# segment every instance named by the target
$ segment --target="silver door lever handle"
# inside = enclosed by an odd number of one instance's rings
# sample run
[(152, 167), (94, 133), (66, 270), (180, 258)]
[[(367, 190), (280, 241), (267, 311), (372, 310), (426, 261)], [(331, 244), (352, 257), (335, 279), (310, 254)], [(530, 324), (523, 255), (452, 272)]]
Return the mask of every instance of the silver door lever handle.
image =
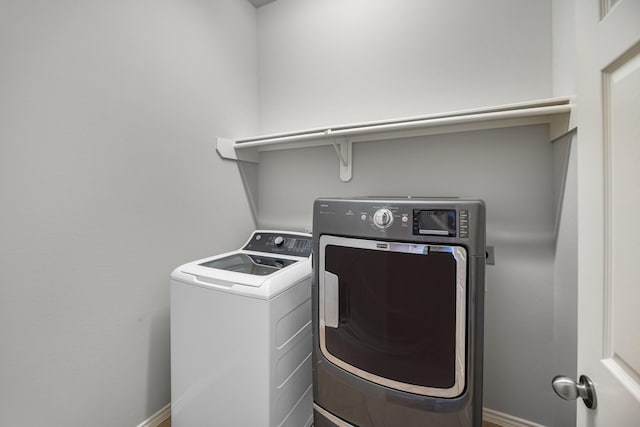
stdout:
[(590, 378), (584, 375), (580, 376), (579, 382), (577, 383), (572, 379), (565, 376), (558, 375), (553, 378), (552, 383), (553, 391), (564, 400), (575, 400), (579, 398), (583, 399), (584, 404), (590, 409), (596, 409), (597, 403), (595, 389), (593, 383)]

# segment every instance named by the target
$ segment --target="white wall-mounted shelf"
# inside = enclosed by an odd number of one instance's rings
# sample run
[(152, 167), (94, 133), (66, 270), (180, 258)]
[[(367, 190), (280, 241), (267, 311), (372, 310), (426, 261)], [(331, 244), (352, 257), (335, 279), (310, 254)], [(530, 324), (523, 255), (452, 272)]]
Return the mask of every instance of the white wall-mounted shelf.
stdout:
[(281, 150), (326, 145), (333, 145), (340, 163), (340, 176), (343, 181), (350, 181), (352, 174), (352, 144), (355, 143), (448, 133), (550, 123), (550, 139), (556, 138), (569, 130), (569, 115), (571, 111), (571, 102), (569, 98), (554, 98), (543, 100), (422, 116), (353, 124), (341, 125), (245, 138), (235, 140), (218, 137), (217, 142), (217, 150), (223, 158), (258, 163), (260, 151)]

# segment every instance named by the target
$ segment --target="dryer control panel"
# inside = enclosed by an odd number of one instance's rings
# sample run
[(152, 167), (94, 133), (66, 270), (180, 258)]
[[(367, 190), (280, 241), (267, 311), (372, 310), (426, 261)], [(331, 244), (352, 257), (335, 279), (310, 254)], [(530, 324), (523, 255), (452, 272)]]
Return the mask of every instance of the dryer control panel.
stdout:
[(360, 198), (320, 198), (315, 201), (313, 227), (320, 227), (320, 234), (326, 234), (408, 242), (422, 242), (465, 245), (472, 254), (485, 254), (485, 207), (483, 201), (476, 199), (425, 197), (362, 197)]
[(311, 247), (312, 237), (311, 235), (287, 233), (283, 232), (261, 231), (256, 231), (244, 247), (243, 250), (261, 252), (273, 254), (286, 255), (301, 257), (309, 257), (311, 253)]

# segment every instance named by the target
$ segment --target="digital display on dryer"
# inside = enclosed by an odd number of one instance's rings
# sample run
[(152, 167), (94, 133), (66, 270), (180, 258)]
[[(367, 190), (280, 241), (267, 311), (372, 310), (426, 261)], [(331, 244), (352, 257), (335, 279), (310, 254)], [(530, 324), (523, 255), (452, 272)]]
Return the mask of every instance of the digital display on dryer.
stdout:
[(452, 237), (456, 237), (456, 210), (452, 209), (431, 209), (427, 210), (414, 210), (414, 219), (413, 230), (415, 235), (431, 235)]

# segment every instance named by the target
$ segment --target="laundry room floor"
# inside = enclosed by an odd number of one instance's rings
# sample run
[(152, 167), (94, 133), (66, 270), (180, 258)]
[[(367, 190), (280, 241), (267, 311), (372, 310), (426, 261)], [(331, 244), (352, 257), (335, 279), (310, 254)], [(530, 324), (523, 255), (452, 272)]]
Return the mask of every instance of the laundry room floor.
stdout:
[[(168, 419), (166, 420), (157, 426), (158, 427), (171, 427), (171, 421), (172, 420)], [(501, 427), (499, 425), (485, 421), (483, 421), (483, 426), (481, 427)]]

